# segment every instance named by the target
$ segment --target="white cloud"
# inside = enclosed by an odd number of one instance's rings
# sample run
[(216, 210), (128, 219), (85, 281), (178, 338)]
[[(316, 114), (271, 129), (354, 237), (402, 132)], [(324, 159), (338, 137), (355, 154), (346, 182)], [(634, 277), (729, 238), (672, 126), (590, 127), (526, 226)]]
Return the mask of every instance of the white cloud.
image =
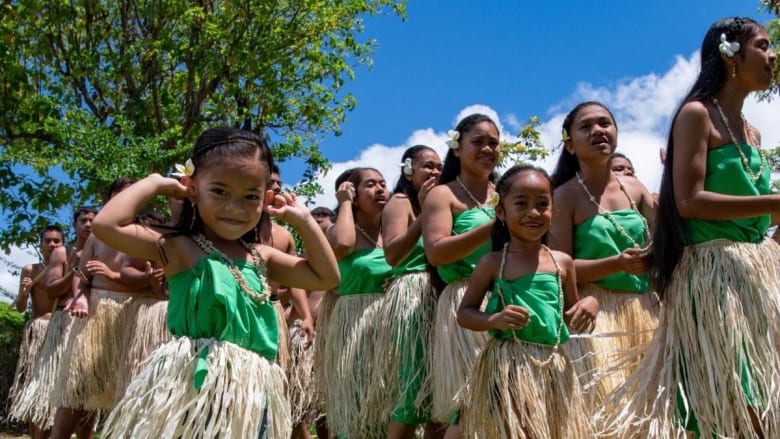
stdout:
[[(14, 295), (18, 292), (20, 278), (19, 278), (21, 267), (28, 264), (38, 263), (38, 258), (30, 248), (22, 248), (14, 246), (10, 248), (10, 253), (7, 255), (3, 254), (0, 260), (0, 287)], [(4, 296), (0, 294), (0, 301), (11, 301)]]
[[(699, 54), (694, 52), (690, 57), (676, 56), (674, 65), (664, 74), (651, 73), (638, 77), (625, 79), (610, 87), (596, 87), (588, 83), (580, 83), (569, 97), (540, 115), (542, 122), (539, 128), (543, 144), (556, 149), (544, 162), (539, 164), (549, 171), (553, 169), (558, 158), (562, 122), (567, 112), (577, 103), (587, 100), (597, 100), (607, 105), (614, 114), (619, 128), (618, 151), (626, 155), (632, 160), (638, 176), (652, 192), (658, 190), (662, 168), (659, 158), (659, 149), (665, 147), (671, 116), (695, 80), (699, 65)], [(392, 146), (374, 144), (363, 150), (359, 157), (348, 162), (334, 163), (332, 170), (320, 180), (326, 192), (316, 198), (317, 205), (335, 206), (334, 187), (335, 178), (346, 169), (356, 166), (373, 166), (383, 173), (391, 189), (400, 174), (400, 158), (407, 147), (420, 143), (433, 147), (443, 158), (445, 151), (446, 129), (440, 133), (429, 127), (414, 131), (403, 144)], [(770, 148), (780, 145), (780, 99), (775, 99), (771, 102), (759, 102), (752, 94), (745, 102), (744, 111), (746, 118), (762, 132), (762, 146)], [(476, 112), (488, 115), (497, 122), (502, 140), (514, 140), (514, 134), (522, 124), (513, 113), (500, 117), (496, 111), (484, 104), (475, 104), (460, 110), (453, 120), (453, 127), (463, 117)], [(514, 132), (505, 132), (504, 125)]]

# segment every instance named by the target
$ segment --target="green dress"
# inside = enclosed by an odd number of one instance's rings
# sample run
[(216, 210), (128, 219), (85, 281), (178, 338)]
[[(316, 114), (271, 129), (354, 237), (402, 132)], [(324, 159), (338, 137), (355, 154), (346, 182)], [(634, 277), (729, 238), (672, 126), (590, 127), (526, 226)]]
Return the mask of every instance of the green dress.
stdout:
[[(167, 318), (169, 331), (175, 336), (186, 336), (194, 339), (209, 338), (230, 342), (256, 353), (273, 362), (276, 358), (278, 346), (278, 330), (276, 312), (270, 301), (261, 304), (243, 292), (219, 254), (213, 253), (201, 258), (195, 266), (174, 275), (169, 280), (170, 295)], [(260, 278), (254, 265), (249, 262), (238, 260), (233, 261), (250, 287), (261, 294), (268, 285)], [(207, 349), (201, 354), (202, 364), (196, 369), (195, 380), (196, 389), (202, 384), (206, 373), (205, 364)]]
[[(573, 251), (575, 259), (596, 260), (620, 254), (625, 250), (635, 246), (632, 242), (618, 230), (605, 214), (597, 214), (575, 226)], [(646, 274), (635, 275), (620, 271), (593, 282), (593, 283), (610, 290), (642, 293), (650, 291), (649, 281)], [(646, 246), (646, 236), (645, 225), (640, 213), (632, 209), (625, 209), (608, 213), (616, 222), (622, 226), (626, 233), (642, 246)]]
[(488, 315), (499, 312), (509, 305), (516, 305), (525, 308), (529, 314), (529, 321), (523, 328), (515, 330), (489, 330), (490, 335), (495, 338), (505, 340), (515, 338), (543, 345), (554, 346), (558, 340), (558, 330), (561, 326), (560, 341), (561, 345), (569, 339), (569, 332), (566, 325), (560, 325), (562, 317), (560, 310), (560, 294), (557, 274), (546, 272), (536, 272), (510, 280), (502, 278), (497, 279), (494, 284), (494, 290), (501, 293), (491, 295), (485, 310)]
[[(460, 260), (446, 265), (439, 266), (437, 270), (440, 276), (445, 283), (450, 283), (457, 280), (466, 279), (470, 278), (471, 274), (480, 258), (491, 250), (491, 243), (487, 242)], [(473, 208), (453, 215), (452, 235), (457, 235), (465, 233), (491, 220), (495, 215), (494, 209), (477, 208)]]
[(341, 276), (341, 281), (338, 288), (338, 292), (340, 296), (354, 295), (359, 294), (368, 294), (383, 293), (385, 284), (392, 271), (392, 267), (386, 262), (383, 248), (366, 248), (353, 252), (338, 262), (339, 271)]

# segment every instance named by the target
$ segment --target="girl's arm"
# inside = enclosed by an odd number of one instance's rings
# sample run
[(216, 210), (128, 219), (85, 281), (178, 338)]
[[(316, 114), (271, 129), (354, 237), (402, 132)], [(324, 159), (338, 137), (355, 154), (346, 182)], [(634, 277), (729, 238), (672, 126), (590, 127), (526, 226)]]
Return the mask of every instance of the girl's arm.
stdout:
[[(171, 196), (177, 198), (183, 198), (192, 195), (192, 190), (175, 179), (164, 177), (158, 174), (152, 174), (129, 187), (115, 196), (109, 201), (95, 218), (92, 225), (94, 235), (103, 242), (115, 249), (134, 257), (144, 260), (150, 260), (163, 264), (158, 247), (158, 242), (161, 235), (158, 231), (135, 223), (135, 215), (157, 195)], [(166, 251), (169, 258), (165, 271), (178, 272), (178, 252)]]
[(353, 215), (354, 186), (349, 182), (343, 182), (337, 190), (336, 197), (339, 205), (337, 218), (335, 223), (327, 229), (326, 235), (330, 246), (337, 259), (340, 260), (350, 254), (355, 246), (356, 240), (355, 223)]
[(430, 263), (434, 266), (446, 265), (462, 259), (489, 241), (491, 228), (494, 220), (489, 221), (465, 233), (457, 235), (452, 235), (452, 228), (453, 224), (451, 207), (453, 195), (447, 186), (438, 186), (432, 189), (423, 207), (421, 218), (422, 226), (422, 232), (426, 255)]
[(501, 312), (490, 314), (484, 313), (480, 309), (486, 293), (492, 288), (496, 278), (497, 278), (502, 256), (501, 252), (492, 252), (481, 258), (472, 274), (468, 287), (457, 313), (457, 321), (460, 326), (475, 331), (484, 331), (492, 329), (520, 329), (528, 323), (529, 315), (526, 309), (516, 305), (508, 305)]
[[(647, 270), (646, 265), (647, 256), (642, 254), (640, 250), (631, 248), (624, 251), (620, 254), (604, 258), (591, 260), (587, 259), (578, 259), (574, 261), (579, 282), (589, 282), (601, 279), (615, 273), (624, 271), (633, 274), (641, 274)], [(551, 223), (548, 242), (551, 248), (567, 254), (573, 258), (574, 202), (568, 198), (565, 191), (567, 186), (563, 186), (555, 190), (553, 206), (553, 217)]]
[(566, 310), (563, 316), (572, 330), (579, 333), (588, 332), (592, 329), (599, 307), (597, 300), (590, 296), (580, 299), (578, 295), (577, 282), (577, 271), (575, 268), (574, 262), (569, 255), (561, 252), (554, 252), (554, 256), (562, 270), (562, 283), (564, 291), (564, 307)]
[(714, 127), (707, 108), (702, 102), (692, 101), (683, 105), (675, 120), (672, 135), (674, 145), (673, 174), (675, 202), (680, 216), (684, 218), (695, 218), (705, 220), (727, 220), (752, 217), (780, 212), (780, 195), (742, 196), (726, 195), (704, 190), (708, 149), (712, 146), (718, 146), (731, 141), (724, 139)]
[(305, 258), (288, 254), (268, 246), (261, 246), (265, 254), (265, 258), (267, 262), (269, 279), (282, 285), (310, 290), (335, 288), (339, 284), (340, 278), (336, 257), (321, 229), (305, 206), (297, 201), (293, 194), (276, 194), (269, 190), (266, 194), (266, 212), (279, 218), (297, 229), (301, 238), (307, 255), (312, 256)]
[(389, 265), (395, 267), (407, 257), (416, 245), (421, 235), (422, 230), (420, 217), (415, 219), (411, 203), (406, 195), (399, 194), (392, 196), (383, 209), (382, 220), (382, 231), (385, 257)]

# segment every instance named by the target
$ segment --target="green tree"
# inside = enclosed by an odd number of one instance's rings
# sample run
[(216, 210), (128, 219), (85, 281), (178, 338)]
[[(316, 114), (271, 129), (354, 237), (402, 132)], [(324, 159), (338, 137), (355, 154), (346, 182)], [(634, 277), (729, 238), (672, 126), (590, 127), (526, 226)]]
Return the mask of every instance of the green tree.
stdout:
[(500, 164), (503, 166), (511, 166), (516, 164), (531, 163), (544, 159), (551, 151), (542, 144), (540, 134), (537, 129), (541, 123), (537, 116), (533, 116), (528, 119), (527, 124), (519, 131), (517, 142), (502, 142), (501, 149)]
[(97, 197), (116, 176), (142, 176), (152, 172), (167, 172), (175, 162), (180, 162), (200, 132), (208, 126), (225, 125), (253, 130), (269, 137), (278, 161), (296, 157), (306, 162), (308, 182), (300, 190), (311, 192), (318, 189), (314, 176), (330, 166), (319, 150), (319, 143), (326, 134), (338, 133), (346, 112), (355, 107), (355, 98), (341, 89), (360, 66), (369, 66), (375, 41), (361, 38), (364, 19), (380, 13), (405, 17), (405, 0), (51, 0), (4, 0), (0, 6), (0, 75), (3, 92), (0, 96), (0, 206), (10, 225), (0, 232), (0, 247), (33, 241), (35, 232), (60, 208), (98, 201)]

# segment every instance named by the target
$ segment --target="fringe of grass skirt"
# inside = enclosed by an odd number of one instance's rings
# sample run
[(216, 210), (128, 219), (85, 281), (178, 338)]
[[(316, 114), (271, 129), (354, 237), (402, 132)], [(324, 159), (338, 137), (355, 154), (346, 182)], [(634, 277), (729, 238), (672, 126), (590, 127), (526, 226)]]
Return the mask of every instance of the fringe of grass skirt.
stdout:
[(316, 326), (317, 335), (314, 342), (314, 384), (313, 389), (315, 393), (314, 397), (315, 403), (318, 409), (324, 412), (327, 399), (327, 379), (325, 359), (325, 354), (329, 337), (329, 323), (332, 312), (339, 298), (339, 296), (335, 290), (330, 290), (325, 293), (319, 305), (317, 313)]
[(314, 344), (307, 345), (307, 336), (300, 328), (300, 320), (296, 320), (290, 327), (291, 363), (291, 369), (288, 377), (290, 401), (292, 412), (292, 424), (297, 425), (306, 422), (314, 404), (315, 392), (313, 388)]
[[(49, 320), (41, 318), (36, 318), (28, 321), (24, 327), (22, 341), (19, 351), (19, 356), (14, 376), (14, 381), (9, 393), (9, 399), (11, 407), (18, 405), (24, 405), (21, 399), (25, 390), (31, 383), (37, 357), (44, 343)], [(9, 415), (14, 419), (18, 421), (25, 421), (30, 417), (29, 412), (26, 418), (16, 418), (12, 416), (16, 413), (12, 409)]]

